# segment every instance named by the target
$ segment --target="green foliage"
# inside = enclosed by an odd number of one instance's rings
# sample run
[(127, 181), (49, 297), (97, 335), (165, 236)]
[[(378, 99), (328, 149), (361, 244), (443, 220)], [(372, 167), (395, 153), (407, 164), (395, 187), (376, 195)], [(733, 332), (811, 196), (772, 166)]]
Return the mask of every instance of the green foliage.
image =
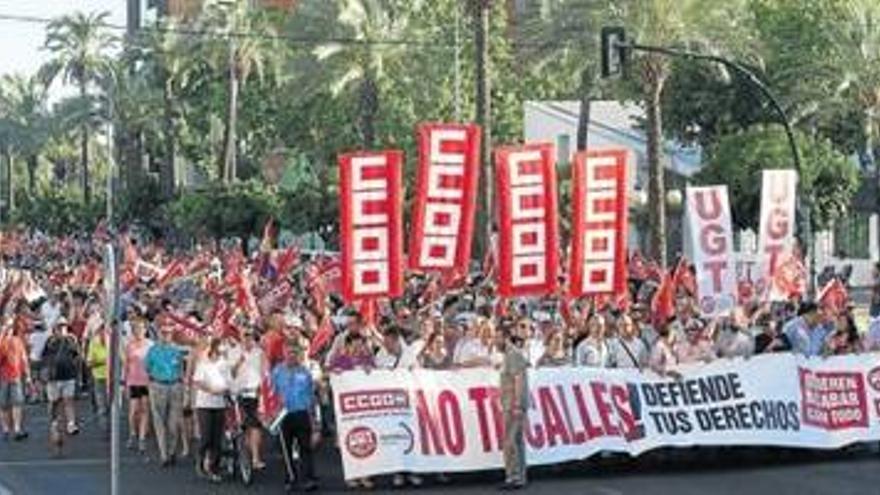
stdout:
[(268, 219), (277, 217), (279, 209), (278, 198), (258, 182), (250, 181), (230, 185), (214, 184), (206, 188), (185, 193), (173, 202), (167, 205), (168, 215), (172, 223), (185, 234), (192, 237), (210, 236), (217, 239), (229, 236), (244, 238), (261, 235), (264, 226)]
[[(728, 184), (731, 197), (731, 206), (734, 224), (740, 228), (757, 229), (760, 209), (761, 170), (793, 168), (789, 145), (783, 129), (778, 126), (769, 127), (755, 126), (743, 132), (722, 137), (710, 150), (709, 164), (695, 177), (700, 184)], [(834, 219), (845, 213), (858, 187), (859, 176), (856, 166), (844, 155), (835, 149), (829, 140), (813, 138), (801, 133), (796, 133), (796, 140), (800, 153), (802, 170), (799, 177), (798, 188), (802, 197), (810, 198), (813, 208), (812, 212), (813, 228), (827, 228)]]
[(61, 191), (51, 189), (34, 196), (19, 195), (17, 207), (13, 216), (13, 223), (36, 229), (51, 235), (66, 235), (84, 231), (92, 232), (104, 214), (104, 202), (98, 198), (89, 204), (85, 204), (82, 200), (73, 190)]

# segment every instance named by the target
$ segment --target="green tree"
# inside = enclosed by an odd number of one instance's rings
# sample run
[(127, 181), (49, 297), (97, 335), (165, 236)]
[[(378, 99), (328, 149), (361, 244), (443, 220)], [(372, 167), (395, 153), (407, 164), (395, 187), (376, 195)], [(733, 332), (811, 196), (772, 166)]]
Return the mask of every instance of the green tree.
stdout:
[(410, 19), (425, 3), (420, 0), (407, 2), (402, 0), (312, 0), (301, 3), (288, 30), (309, 37), (336, 40), (317, 44), (305, 57), (297, 57), (293, 62), (294, 72), (298, 75), (304, 89), (303, 94), (308, 97), (327, 88), (332, 95), (338, 96), (344, 93), (354, 93), (357, 98), (357, 128), (360, 134), (362, 146), (369, 149), (377, 143), (377, 122), (381, 108), (380, 80), (384, 77), (387, 66), (406, 57), (412, 48), (402, 41), (408, 39), (412, 33)]
[(280, 76), (280, 69), (285, 52), (279, 41), (278, 31), (270, 13), (262, 9), (252, 8), (249, 0), (233, 0), (225, 4), (209, 4), (200, 21), (205, 29), (218, 35), (201, 37), (204, 44), (203, 49), (213, 70), (217, 73), (226, 73), (227, 108), (223, 145), (224, 150), (219, 175), (226, 184), (237, 179), (238, 136), (237, 130), (240, 90), (254, 76), (261, 84), (267, 75), (271, 75), (274, 83)]
[[(54, 20), (48, 25), (45, 46), (52, 54), (53, 59), (42, 68), (44, 82), (50, 83), (60, 76), (65, 83), (76, 84), (81, 100), (87, 100), (90, 85), (104, 76), (108, 71), (110, 62), (108, 51), (116, 44), (116, 37), (110, 33), (106, 22), (109, 12), (93, 13), (86, 14), (79, 12), (72, 15), (66, 15)], [(89, 140), (90, 126), (85, 120), (80, 127), (80, 149), (83, 197), (87, 204), (91, 198), (91, 185), (89, 175)]]
[[(665, 47), (685, 47), (718, 54), (723, 49), (736, 52), (743, 46), (748, 46), (751, 39), (747, 33), (745, 0), (732, 0), (720, 4), (716, 2), (709, 4), (703, 0), (630, 0), (617, 6), (620, 10), (615, 13), (628, 29), (628, 34), (642, 44)], [(661, 98), (672, 68), (671, 61), (667, 56), (656, 53), (640, 53), (635, 58), (635, 70), (646, 112), (648, 177), (648, 200), (651, 205), (649, 224), (651, 228), (649, 239), (650, 256), (666, 266), (666, 222), (664, 169), (660, 154), (663, 135), (663, 124)]]
[[(27, 172), (27, 189), (29, 196), (36, 193), (36, 175), (41, 153), (50, 137), (52, 123), (47, 106), (47, 95), (46, 88), (38, 78), (19, 75), (6, 75), (0, 82), (0, 115), (2, 115), (2, 145), (8, 156), (8, 174), (12, 171), (11, 162), (13, 155), (23, 158), (26, 162)], [(13, 194), (11, 184), (11, 176), (4, 179), (7, 185), (7, 204), (11, 204)]]
[[(740, 228), (757, 229), (759, 220), (761, 171), (765, 169), (791, 168), (790, 152), (786, 135), (781, 127), (755, 126), (745, 131), (723, 137), (709, 151), (708, 165), (695, 177), (700, 184), (727, 184), (730, 191), (733, 223)], [(837, 150), (828, 139), (810, 137), (803, 133), (797, 132), (796, 141), (802, 156), (802, 170), (798, 180), (799, 194), (811, 197), (814, 207), (812, 218), (813, 229), (828, 228), (836, 218), (845, 213), (858, 186), (858, 173), (856, 165), (846, 156)]]

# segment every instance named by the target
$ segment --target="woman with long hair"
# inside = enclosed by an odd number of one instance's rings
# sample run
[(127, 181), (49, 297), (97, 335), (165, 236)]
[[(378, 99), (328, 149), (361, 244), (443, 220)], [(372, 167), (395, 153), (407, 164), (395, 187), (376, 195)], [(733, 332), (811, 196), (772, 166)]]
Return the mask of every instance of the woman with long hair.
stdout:
[(136, 449), (143, 455), (146, 450), (146, 438), (149, 431), (150, 419), (149, 386), (149, 378), (145, 365), (145, 358), (153, 342), (146, 337), (147, 329), (146, 322), (138, 317), (131, 321), (132, 333), (124, 353), (124, 377), (129, 396), (129, 432), (128, 449)]
[(537, 363), (537, 367), (557, 367), (571, 365), (572, 361), (570, 350), (566, 344), (567, 337), (562, 329), (555, 329), (548, 334), (545, 340), (545, 352), (539, 359)]
[(607, 331), (605, 318), (598, 314), (593, 314), (588, 320), (587, 325), (588, 337), (578, 344), (575, 350), (575, 365), (580, 366), (606, 368), (610, 367), (611, 362), (609, 349), (606, 338)]
[(213, 337), (209, 342), (207, 352), (197, 360), (193, 377), (193, 385), (195, 392), (195, 400), (194, 404), (199, 421), (202, 439), (199, 451), (200, 457), (198, 466), (201, 474), (207, 476), (211, 481), (218, 482), (222, 480), (217, 472), (217, 464), (222, 444), (224, 418), (225, 410), (227, 406), (226, 397), (230, 390), (232, 382), (231, 370), (221, 351), (221, 340)]

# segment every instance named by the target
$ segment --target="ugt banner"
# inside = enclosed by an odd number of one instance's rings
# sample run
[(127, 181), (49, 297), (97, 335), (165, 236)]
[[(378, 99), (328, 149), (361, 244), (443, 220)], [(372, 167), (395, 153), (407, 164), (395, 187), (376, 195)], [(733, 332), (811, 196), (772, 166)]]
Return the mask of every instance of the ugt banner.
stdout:
[(598, 149), (575, 154), (572, 182), (572, 238), (569, 273), (569, 294), (573, 297), (604, 295), (622, 296), (627, 290), (627, 220), (628, 216), (627, 193), (627, 149)]
[(698, 296), (702, 313), (707, 316), (723, 315), (732, 310), (735, 304), (737, 292), (735, 266), (733, 262), (732, 231), (727, 186), (711, 186), (709, 187), (688, 187), (687, 192), (687, 220), (693, 258), (696, 268)]
[(548, 143), (495, 149), (495, 164), (499, 230), (499, 294), (504, 297), (514, 297), (530, 295), (542, 295), (554, 292), (558, 284), (557, 277), (559, 260), (557, 222), (557, 199), (555, 167), (553, 146)]
[(480, 128), (475, 125), (447, 124), (423, 124), (418, 127), (419, 164), (412, 230), (412, 241), (409, 251), (409, 269), (425, 271), (452, 271), (467, 274), (470, 259), (479, 172)]
[[(856, 442), (880, 440), (880, 353), (830, 357), (819, 361), (789, 354), (758, 355), (747, 360), (724, 360), (705, 365), (680, 366), (681, 380), (665, 379), (651, 372), (625, 369), (578, 368), (538, 368), (529, 370), (530, 405), (525, 431), (528, 465), (540, 465), (583, 459), (603, 450), (637, 455), (651, 449), (673, 446), (772, 446), (835, 449)], [(398, 472), (460, 472), (502, 467), (503, 416), (498, 387), (498, 372), (493, 369), (471, 369), (454, 371), (410, 370), (355, 371), (332, 377), (340, 447), (346, 479)]]
[(402, 293), (402, 214), (401, 169), (403, 162), (402, 151), (354, 152), (340, 156), (340, 220), (343, 297), (347, 302), (382, 297), (396, 297)]
[[(795, 215), (797, 173), (793, 170), (762, 170), (762, 181), (759, 240), (760, 272), (759, 279), (763, 288), (773, 287), (772, 281), (776, 280), (780, 266), (785, 254), (790, 254), (793, 246), (796, 213)], [(768, 290), (768, 300), (786, 300), (789, 295), (780, 291)]]

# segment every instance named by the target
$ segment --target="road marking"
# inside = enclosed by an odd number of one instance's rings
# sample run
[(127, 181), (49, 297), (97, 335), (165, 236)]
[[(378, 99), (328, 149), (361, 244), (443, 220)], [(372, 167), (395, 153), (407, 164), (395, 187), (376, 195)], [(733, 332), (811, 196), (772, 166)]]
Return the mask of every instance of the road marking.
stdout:
[[(109, 464), (109, 459), (91, 458), (93, 459), (71, 459), (45, 460), (12, 461), (0, 462), (0, 468), (5, 467), (28, 467), (32, 466), (37, 467), (50, 467), (77, 466), (100, 465), (104, 465)], [(0, 491), (0, 495), (2, 495), (3, 491)]]

